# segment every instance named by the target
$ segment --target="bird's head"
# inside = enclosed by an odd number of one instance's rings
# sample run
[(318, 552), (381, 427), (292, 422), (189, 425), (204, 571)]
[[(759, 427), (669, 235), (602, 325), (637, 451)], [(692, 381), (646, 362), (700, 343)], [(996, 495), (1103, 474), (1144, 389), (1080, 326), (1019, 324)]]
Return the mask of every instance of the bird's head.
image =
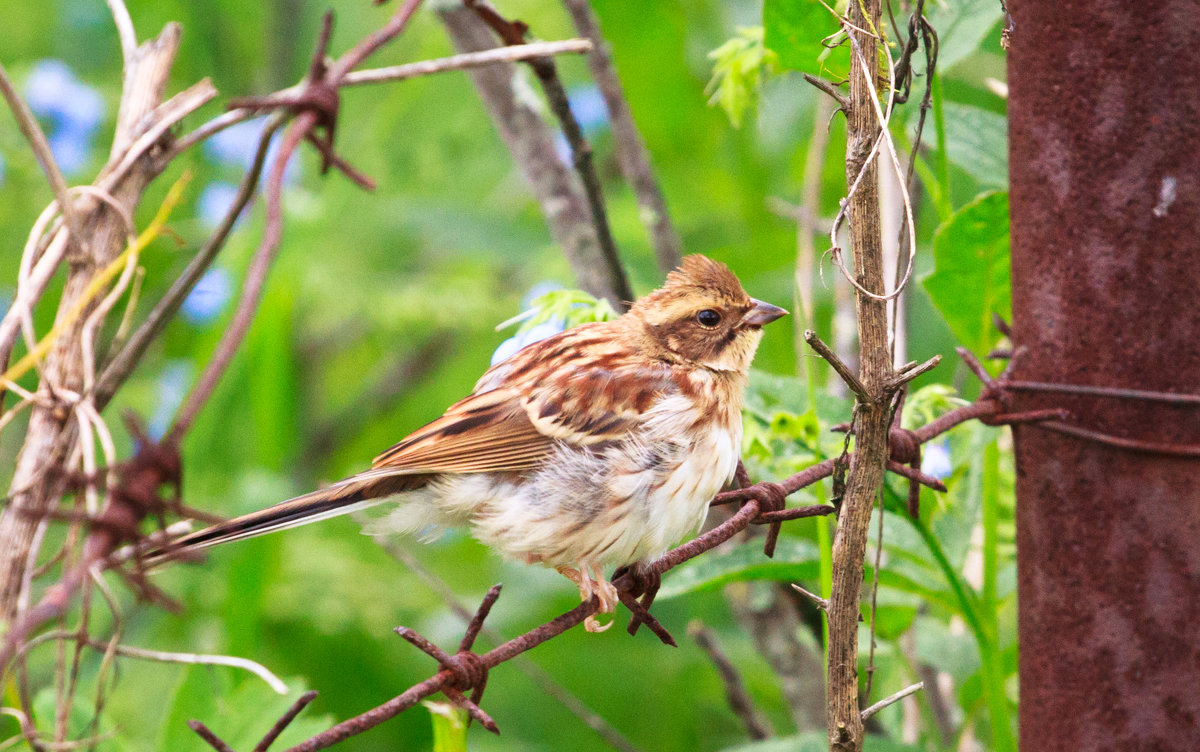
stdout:
[(686, 256), (679, 268), (669, 273), (663, 286), (635, 302), (626, 317), (640, 326), (651, 353), (665, 360), (693, 364), (715, 371), (746, 373), (761, 338), (763, 326), (787, 314), (786, 310), (750, 297), (744, 290), (739, 280), (727, 266), (700, 255)]

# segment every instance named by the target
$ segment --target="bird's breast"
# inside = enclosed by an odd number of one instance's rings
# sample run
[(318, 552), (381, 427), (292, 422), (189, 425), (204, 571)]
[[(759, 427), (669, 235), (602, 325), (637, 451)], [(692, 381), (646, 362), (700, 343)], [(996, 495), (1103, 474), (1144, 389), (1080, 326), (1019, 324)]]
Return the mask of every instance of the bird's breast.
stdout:
[(739, 423), (733, 426), (718, 427), (696, 436), (675, 467), (664, 468), (665, 476), (661, 488), (647, 500), (650, 515), (658, 521), (659, 533), (656, 548), (663, 550), (699, 529), (703, 523), (711, 500), (733, 478), (740, 452), (741, 427)]

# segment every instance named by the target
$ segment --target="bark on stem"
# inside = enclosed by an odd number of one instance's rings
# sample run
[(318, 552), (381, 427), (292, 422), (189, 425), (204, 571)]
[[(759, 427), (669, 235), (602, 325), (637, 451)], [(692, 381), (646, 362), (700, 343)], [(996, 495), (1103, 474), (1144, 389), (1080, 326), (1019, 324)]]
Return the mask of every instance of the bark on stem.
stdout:
[[(864, 732), (859, 706), (857, 633), (867, 536), (874, 499), (882, 483), (888, 452), (888, 434), (891, 417), (891, 389), (887, 386), (892, 374), (888, 343), (886, 302), (856, 292), (856, 307), (860, 348), (859, 380), (867, 398), (858, 404), (856, 427), (856, 450), (851, 461), (833, 548), (833, 578), (828, 615), (830, 634), (827, 695), (827, 728), (831, 751), (856, 752), (862, 749)], [(852, 29), (879, 29), (880, 0), (861, 0), (848, 4), (851, 42), (862, 54), (852, 55), (847, 130), (846, 167), (847, 185), (853, 185), (879, 133), (870, 84), (878, 74), (878, 55), (875, 37)], [(865, 168), (861, 181), (849, 199), (848, 216), (856, 280), (865, 289), (880, 294), (884, 293), (882, 246), (880, 230), (877, 170), (873, 162)]]

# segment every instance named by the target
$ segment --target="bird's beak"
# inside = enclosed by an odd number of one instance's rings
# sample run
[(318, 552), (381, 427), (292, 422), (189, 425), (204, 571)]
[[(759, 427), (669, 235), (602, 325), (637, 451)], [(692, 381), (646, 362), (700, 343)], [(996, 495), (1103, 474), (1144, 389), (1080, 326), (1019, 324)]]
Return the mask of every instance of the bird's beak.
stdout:
[(743, 318), (742, 323), (749, 326), (762, 326), (778, 319), (788, 314), (786, 310), (777, 306), (756, 299), (752, 299), (754, 306)]

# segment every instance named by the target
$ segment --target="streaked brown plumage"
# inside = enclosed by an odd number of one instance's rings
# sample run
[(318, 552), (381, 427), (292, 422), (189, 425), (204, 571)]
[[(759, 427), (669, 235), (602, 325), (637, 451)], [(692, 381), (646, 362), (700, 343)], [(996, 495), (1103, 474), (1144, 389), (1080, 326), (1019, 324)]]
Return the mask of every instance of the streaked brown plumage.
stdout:
[[(711, 498), (732, 479), (740, 452), (742, 393), (763, 326), (787, 312), (749, 297), (728, 267), (700, 256), (689, 256), (659, 289), (640, 299), (618, 320), (582, 325), (528, 346), (485, 372), (471, 395), (376, 458), (371, 469), (323, 489), (181, 538), (175, 545), (185, 551), (287, 528), (387, 501), (396, 502), (392, 513), (376, 523), (379, 530), (413, 533), (436, 527), (466, 525), (478, 539), (507, 555), (554, 567), (577, 583), (584, 598), (599, 594), (604, 611), (613, 608), (616, 597), (601, 568), (649, 560), (701, 527)], [(601, 628), (590, 619), (589, 631)]]

